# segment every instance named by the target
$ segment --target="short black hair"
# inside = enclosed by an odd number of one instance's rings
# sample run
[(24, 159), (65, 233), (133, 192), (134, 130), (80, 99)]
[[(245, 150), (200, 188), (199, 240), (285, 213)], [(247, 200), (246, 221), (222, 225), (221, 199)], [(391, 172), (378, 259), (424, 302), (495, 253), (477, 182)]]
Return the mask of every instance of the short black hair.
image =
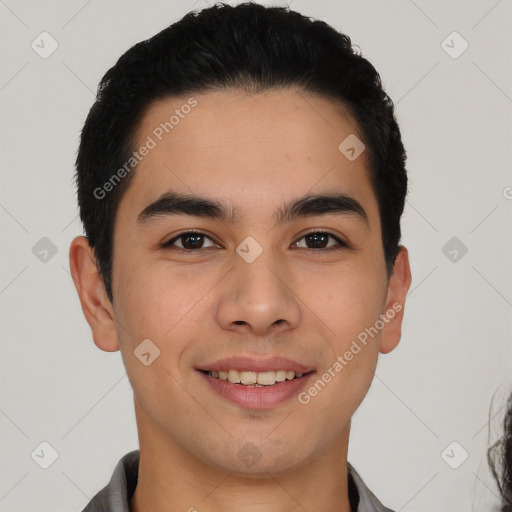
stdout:
[(330, 99), (344, 106), (355, 121), (362, 135), (371, 182), (379, 207), (383, 247), (388, 278), (392, 273), (401, 235), (400, 222), (407, 192), (406, 156), (391, 100), (384, 90), (378, 72), (353, 46), (350, 38), (322, 21), (307, 17), (286, 7), (268, 7), (250, 2), (232, 6), (219, 2), (211, 7), (198, 11), (192, 11), (154, 36), (138, 43), (125, 52), (103, 77), (98, 86), (96, 99), (89, 112), (82, 130), (76, 161), (77, 196), (81, 220), (109, 298), (112, 303), (113, 229), (117, 207), (135, 172), (127, 173), (106, 197), (99, 197), (97, 191), (129, 160), (135, 148), (135, 134), (145, 111), (154, 101), (168, 97), (234, 88), (251, 94), (284, 88), (291, 88)]

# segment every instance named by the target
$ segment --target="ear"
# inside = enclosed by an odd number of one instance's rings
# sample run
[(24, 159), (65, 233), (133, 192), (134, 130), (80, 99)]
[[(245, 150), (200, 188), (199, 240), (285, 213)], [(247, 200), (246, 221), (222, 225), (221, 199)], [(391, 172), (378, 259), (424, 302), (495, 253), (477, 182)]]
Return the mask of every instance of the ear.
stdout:
[(103, 279), (99, 273), (96, 265), (94, 251), (90, 246), (87, 237), (79, 236), (72, 240), (69, 252), (69, 261), (72, 278), (78, 293), (84, 315), (91, 328), (94, 342), (99, 349), (109, 352), (120, 350), (115, 323), (113, 307), (106, 293)]
[(395, 261), (393, 272), (388, 281), (387, 293), (384, 310), (382, 314), (386, 316), (388, 320), (381, 332), (381, 339), (380, 352), (385, 355), (395, 349), (399, 342), (401, 337), (401, 328), (405, 306), (405, 299), (411, 283), (411, 274), (407, 247), (401, 246)]

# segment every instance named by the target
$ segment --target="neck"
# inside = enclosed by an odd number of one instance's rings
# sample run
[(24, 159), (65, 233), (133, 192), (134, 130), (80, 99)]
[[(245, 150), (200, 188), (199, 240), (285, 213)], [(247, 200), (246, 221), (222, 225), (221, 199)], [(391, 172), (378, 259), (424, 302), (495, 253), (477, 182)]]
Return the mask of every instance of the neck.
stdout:
[[(248, 472), (243, 473), (226, 470), (213, 464), (208, 464), (200, 457), (187, 451), (177, 442), (148, 421), (136, 403), (136, 410), (140, 449), (138, 483), (130, 502), (130, 512), (167, 512), (173, 510), (192, 512), (295, 512), (299, 509), (323, 512), (351, 512), (348, 494), (347, 453), (350, 422), (336, 441), (320, 453), (280, 471)], [(282, 461), (275, 457), (276, 461), (282, 465)], [(260, 449), (266, 450), (262, 443)]]

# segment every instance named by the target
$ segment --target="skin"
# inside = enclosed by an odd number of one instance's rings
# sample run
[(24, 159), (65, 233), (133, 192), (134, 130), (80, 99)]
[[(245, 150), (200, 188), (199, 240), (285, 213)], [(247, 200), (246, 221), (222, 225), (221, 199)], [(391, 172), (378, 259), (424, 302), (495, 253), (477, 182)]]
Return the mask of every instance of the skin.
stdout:
[[(391, 278), (387, 280), (377, 201), (369, 180), (365, 154), (350, 162), (337, 147), (350, 134), (359, 134), (357, 126), (335, 102), (293, 90), (275, 90), (267, 94), (247, 95), (235, 90), (194, 95), (199, 104), (138, 164), (131, 184), (120, 203), (115, 222), (113, 280), (114, 305), (109, 302), (86, 237), (75, 237), (70, 248), (71, 273), (96, 346), (105, 351), (120, 350), (133, 390), (141, 453), (138, 485), (130, 505), (133, 512), (175, 510), (277, 512), (303, 510), (349, 512), (346, 463), (351, 418), (370, 387), (380, 353), (389, 353), (399, 344), (406, 296), (411, 280), (407, 249), (401, 246)], [(370, 327), (397, 302), (402, 308), (306, 406), (294, 398), (268, 410), (247, 409), (227, 401), (211, 390), (193, 368), (231, 355), (282, 356), (313, 366), (321, 376), (366, 328)], [(242, 213), (236, 225), (184, 215), (167, 216), (141, 226), (136, 223), (137, 214), (164, 192), (173, 190), (228, 201)], [(304, 218), (274, 228), (271, 214), (285, 202), (306, 194), (335, 191), (347, 193), (359, 201), (367, 212), (369, 225), (353, 215), (326, 215)], [(189, 97), (170, 97), (153, 104), (141, 121), (137, 136), (141, 144), (152, 131)], [(207, 232), (198, 254), (178, 253), (185, 240), (177, 239), (174, 250), (158, 246), (191, 228)], [(330, 233), (351, 244), (351, 248), (321, 252), (303, 236), (312, 230)], [(250, 265), (235, 252), (238, 245), (250, 235), (264, 248), (260, 256)], [(161, 349), (160, 357), (146, 367), (132, 353), (148, 337)], [(248, 443), (255, 445), (261, 457), (252, 467), (236, 455)], [(328, 239), (329, 247), (337, 245), (335, 239)]]

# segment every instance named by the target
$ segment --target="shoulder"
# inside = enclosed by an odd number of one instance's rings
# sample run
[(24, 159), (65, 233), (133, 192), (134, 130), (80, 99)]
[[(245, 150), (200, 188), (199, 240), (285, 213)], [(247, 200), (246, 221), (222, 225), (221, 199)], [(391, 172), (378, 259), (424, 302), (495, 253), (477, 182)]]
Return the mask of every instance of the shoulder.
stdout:
[(115, 468), (109, 483), (95, 495), (82, 512), (129, 512), (129, 502), (137, 484), (139, 459), (140, 453), (138, 449), (128, 453), (120, 459)]
[(353, 512), (394, 512), (393, 510), (388, 508), (383, 505), (367, 486), (360, 475), (350, 463), (347, 463), (349, 484), (351, 480), (357, 492), (358, 497), (357, 502), (357, 509)]

